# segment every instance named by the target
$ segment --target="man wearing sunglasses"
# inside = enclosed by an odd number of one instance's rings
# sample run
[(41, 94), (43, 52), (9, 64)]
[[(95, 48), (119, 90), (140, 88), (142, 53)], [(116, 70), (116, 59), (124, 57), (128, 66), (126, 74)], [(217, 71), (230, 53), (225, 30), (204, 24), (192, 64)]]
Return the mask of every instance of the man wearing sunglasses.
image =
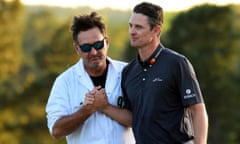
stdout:
[(120, 61), (114, 60), (107, 56), (107, 52), (109, 47), (109, 40), (106, 33), (105, 24), (101, 21), (101, 17), (97, 16), (97, 12), (93, 12), (89, 15), (85, 15), (75, 16), (71, 28), (74, 44), (75, 52), (82, 58), (74, 65), (57, 77), (52, 88), (46, 107), (48, 126), (50, 132), (52, 136), (58, 139), (66, 136), (67, 144), (132, 144), (136, 141), (134, 140), (130, 126), (132, 121), (131, 113), (128, 110), (122, 109), (123, 105), (122, 94), (120, 83), (121, 79), (121, 72), (126, 63)]

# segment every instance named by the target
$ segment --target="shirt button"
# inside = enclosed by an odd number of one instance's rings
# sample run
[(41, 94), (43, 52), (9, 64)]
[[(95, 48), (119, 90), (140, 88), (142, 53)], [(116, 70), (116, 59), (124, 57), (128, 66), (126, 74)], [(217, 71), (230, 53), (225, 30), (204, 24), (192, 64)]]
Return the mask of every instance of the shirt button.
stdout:
[(148, 69), (144, 69), (145, 73), (147, 70)]
[(141, 80), (145, 81), (147, 79), (144, 78)]

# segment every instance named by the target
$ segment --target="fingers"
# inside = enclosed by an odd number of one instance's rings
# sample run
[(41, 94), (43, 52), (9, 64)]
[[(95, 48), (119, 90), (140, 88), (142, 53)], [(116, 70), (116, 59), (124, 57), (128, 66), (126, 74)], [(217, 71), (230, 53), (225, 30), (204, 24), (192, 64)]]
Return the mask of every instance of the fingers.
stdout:
[(108, 104), (108, 101), (106, 93), (104, 88), (101, 88), (101, 86), (97, 86), (99, 87), (96, 87), (91, 91), (85, 95), (84, 105), (92, 105), (93, 108), (94, 106), (94, 108), (99, 110), (100, 109), (104, 107)]
[(101, 90), (101, 86), (96, 86), (98, 87), (93, 87), (95, 88), (91, 91), (90, 92), (91, 94), (95, 94), (97, 91)]
[(97, 96), (103, 93), (104, 93), (105, 89), (102, 89), (101, 86), (96, 86), (98, 87), (94, 87), (92, 91), (91, 91), (85, 95), (84, 105), (86, 105), (93, 104), (95, 100), (95, 96)]
[(88, 95), (90, 97), (95, 97), (95, 96), (101, 88), (101, 86), (96, 86), (98, 87), (94, 87), (93, 90), (91, 90), (88, 94), (87, 92), (86, 97)]
[(103, 88), (101, 89), (97, 91), (96, 91), (94, 95), (96, 96), (94, 97), (99, 97), (100, 96), (101, 97), (106, 95), (105, 89)]
[(89, 93), (88, 92), (85, 96), (84, 105), (86, 105), (93, 104), (95, 99), (93, 94)]

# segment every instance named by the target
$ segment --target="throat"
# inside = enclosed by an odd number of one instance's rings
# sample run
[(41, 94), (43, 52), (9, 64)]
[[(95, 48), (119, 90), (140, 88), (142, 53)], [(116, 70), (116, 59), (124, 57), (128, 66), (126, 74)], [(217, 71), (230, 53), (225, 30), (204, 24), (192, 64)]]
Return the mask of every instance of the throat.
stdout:
[(102, 75), (98, 76), (90, 76), (91, 79), (94, 85), (95, 86), (99, 86), (99, 85), (103, 88), (105, 88), (105, 84), (107, 75), (107, 68)]
[(90, 74), (90, 77), (94, 85), (95, 86), (99, 86), (99, 85), (103, 88), (105, 88), (105, 86), (107, 75), (108, 68), (109, 62), (107, 61), (106, 69), (105, 67), (103, 71), (102, 70), (98, 70), (100, 71), (96, 73), (96, 72), (95, 70), (94, 74)]

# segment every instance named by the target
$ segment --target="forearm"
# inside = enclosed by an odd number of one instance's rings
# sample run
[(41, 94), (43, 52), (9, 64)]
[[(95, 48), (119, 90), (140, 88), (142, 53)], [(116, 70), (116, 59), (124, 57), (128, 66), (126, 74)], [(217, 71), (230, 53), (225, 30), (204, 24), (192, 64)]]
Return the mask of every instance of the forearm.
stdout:
[(208, 124), (206, 116), (200, 117), (201, 116), (197, 117), (194, 120), (194, 124), (195, 140), (195, 144), (207, 144), (207, 138), (208, 128)]
[(129, 110), (125, 109), (121, 109), (110, 104), (108, 104), (105, 108), (100, 111), (105, 114), (114, 120), (120, 123), (121, 124), (126, 127), (131, 127), (132, 125), (132, 114)]
[(208, 118), (206, 110), (204, 104), (198, 104), (198, 106), (197, 110), (194, 110), (192, 114), (193, 114), (193, 124), (195, 137), (194, 142), (194, 144), (207, 144), (208, 125)]
[(53, 127), (53, 131), (52, 134), (56, 139), (60, 139), (68, 135), (78, 128), (79, 126), (83, 124), (86, 119), (94, 112), (94, 108), (93, 110), (91, 106), (86, 105), (84, 106), (76, 112), (71, 115), (61, 117), (59, 120), (57, 120)]
[[(118, 122), (124, 126), (127, 127), (131, 127), (132, 125), (132, 116), (131, 112), (126, 109), (121, 109), (113, 105), (112, 105), (108, 102), (108, 98), (106, 94), (105, 89), (101, 88), (103, 89), (98, 89), (91, 93), (94, 95), (94, 102), (92, 103), (93, 107), (95, 107), (97, 111), (101, 112), (105, 114), (112, 119)], [(87, 98), (89, 99), (90, 98), (87, 94)]]

